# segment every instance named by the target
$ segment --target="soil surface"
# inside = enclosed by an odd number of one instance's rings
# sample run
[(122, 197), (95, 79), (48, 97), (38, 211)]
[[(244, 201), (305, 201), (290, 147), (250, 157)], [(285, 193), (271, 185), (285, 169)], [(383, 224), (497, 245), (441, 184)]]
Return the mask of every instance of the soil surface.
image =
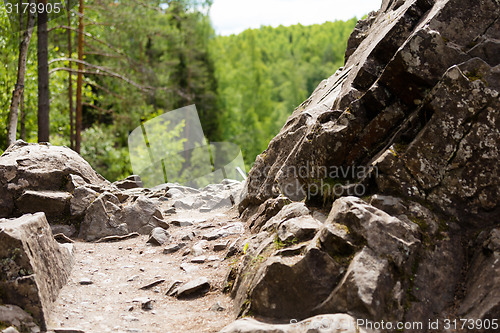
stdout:
[[(87, 333), (106, 332), (178, 333), (185, 332), (217, 332), (235, 319), (231, 297), (221, 291), (224, 287), (226, 274), (237, 261), (238, 255), (225, 259), (227, 249), (214, 252), (213, 245), (227, 242), (228, 246), (238, 239), (243, 239), (248, 236), (249, 231), (245, 229), (212, 240), (202, 241), (203, 237), (225, 226), (241, 226), (234, 211), (214, 211), (207, 213), (185, 211), (172, 215), (165, 219), (170, 222), (181, 219), (191, 219), (196, 222), (191, 226), (175, 226), (171, 224), (167, 231), (171, 235), (171, 239), (161, 246), (154, 246), (147, 243), (148, 235), (116, 242), (104, 243), (90, 243), (78, 241), (74, 242), (74, 254), (75, 264), (68, 283), (61, 291), (48, 320), (48, 329), (61, 328), (70, 328), (82, 330)], [(207, 293), (186, 299), (180, 299), (166, 294), (176, 280), (185, 283), (200, 277), (207, 277), (211, 286)], [(206, 248), (203, 254), (206, 258), (205, 263), (193, 263), (192, 259), (200, 255), (190, 248), (201, 241), (204, 243)], [(186, 242), (186, 246), (174, 253), (163, 254), (164, 247)], [(141, 288), (156, 281), (162, 283), (145, 290)], [(191, 234), (192, 240), (181, 240)], [(143, 308), (142, 304), (147, 303), (148, 298), (152, 301)], [(186, 270), (181, 268), (182, 263), (186, 266)]]

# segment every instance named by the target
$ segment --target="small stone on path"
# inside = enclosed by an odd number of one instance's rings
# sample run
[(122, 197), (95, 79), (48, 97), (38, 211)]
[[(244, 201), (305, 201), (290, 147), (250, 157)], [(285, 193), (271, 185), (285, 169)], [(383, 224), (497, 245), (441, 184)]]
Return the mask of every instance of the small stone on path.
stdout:
[(177, 297), (180, 298), (192, 296), (201, 295), (207, 292), (210, 288), (210, 284), (207, 278), (205, 277), (199, 277), (199, 278), (192, 280), (179, 288), (177, 292)]
[(81, 280), (80, 278), (79, 284), (82, 285), (89, 285), (93, 284), (93, 281), (91, 279), (87, 278), (82, 278)]

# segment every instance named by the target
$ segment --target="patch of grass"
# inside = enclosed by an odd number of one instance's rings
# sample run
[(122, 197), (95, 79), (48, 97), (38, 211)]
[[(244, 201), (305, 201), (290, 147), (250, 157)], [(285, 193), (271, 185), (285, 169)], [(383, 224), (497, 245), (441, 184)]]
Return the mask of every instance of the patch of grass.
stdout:
[(273, 241), (274, 245), (274, 248), (278, 250), (281, 249), (285, 248), (289, 246), (294, 245), (299, 243), (299, 241), (297, 238), (293, 238), (292, 240), (282, 242), (277, 235)]
[(258, 255), (254, 257), (250, 260), (249, 267), (253, 267), (265, 261), (267, 259), (262, 255)]
[(367, 195), (360, 198), (367, 203), (369, 203), (372, 197), (372, 195)]
[(348, 234), (352, 233), (351, 232), (348, 226), (344, 224), (336, 223), (335, 222), (335, 226), (341, 229), (347, 233)]
[(237, 266), (231, 266), (229, 273), (225, 282), (225, 284), (223, 290), (224, 293), (229, 293), (232, 291), (237, 278), (238, 273), (238, 269)]
[(464, 74), (469, 80), (473, 82), (479, 80), (480, 80), (485, 83), (487, 83), (486, 82), (482, 74), (479, 70), (475, 69), (474, 70), (469, 72), (467, 71), (464, 72)]
[(247, 295), (247, 298), (240, 308), (240, 312), (238, 316), (242, 318), (249, 317), (253, 316), (253, 315), (250, 309), (251, 307), (251, 300), (249, 295)]
[(278, 236), (276, 236), (274, 241), (274, 245), (275, 249), (277, 249), (278, 250), (286, 247), (286, 244), (280, 240)]
[(389, 148), (389, 150), (393, 155), (394, 157), (398, 157), (398, 155), (397, 151), (393, 148)]
[(399, 143), (394, 143), (393, 145), (394, 149), (397, 153), (401, 153), (405, 152), (408, 146), (407, 144)]
[[(329, 253), (328, 253), (332, 259), (338, 263), (342, 266), (347, 268), (352, 261), (354, 258), (356, 250), (351, 255), (345, 256), (337, 254)], [(347, 269), (343, 272), (347, 272)]]
[(0, 321), (0, 330), (3, 330), (9, 327), (11, 326), (9, 325), (7, 325), (7, 323)]
[(247, 251), (249, 246), (249, 242), (247, 242), (244, 247), (243, 250), (243, 254), (246, 254), (246, 250)]
[(424, 219), (413, 216), (411, 216), (410, 219), (411, 221), (419, 226), (422, 232), (424, 232), (428, 231), (429, 227), (427, 222)]

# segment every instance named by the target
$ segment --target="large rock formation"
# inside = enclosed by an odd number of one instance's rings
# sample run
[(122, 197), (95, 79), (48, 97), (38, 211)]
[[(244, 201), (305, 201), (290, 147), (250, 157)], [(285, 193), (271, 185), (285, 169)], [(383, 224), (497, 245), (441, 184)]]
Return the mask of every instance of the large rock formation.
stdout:
[[(429, 319), (458, 318), (491, 319), (500, 318), (500, 302), (496, 292), (500, 287), (497, 264), (500, 209), (500, 3), (496, 0), (480, 0), (473, 2), (462, 0), (384, 0), (380, 10), (359, 23), (349, 39), (345, 66), (318, 86), (312, 96), (295, 110), (281, 131), (259, 157), (251, 171), (239, 208), (256, 235), (249, 241), (244, 259), (230, 284), (239, 312), (273, 317), (302, 319), (320, 313), (348, 313), (358, 318), (374, 320), (411, 321), (427, 323)], [(283, 213), (290, 201), (303, 201), (308, 208), (300, 213), (308, 223), (313, 219), (323, 222), (318, 211), (333, 204), (327, 219), (311, 241), (289, 235), (285, 243), (279, 235), (290, 219)], [(298, 314), (293, 307), (300, 292), (315, 296), (306, 298)], [(315, 274), (303, 274), (303, 267), (313, 267)], [(276, 303), (271, 300), (276, 295), (281, 295)], [(470, 331), (481, 332), (479, 326)]]
[(25, 213), (46, 212), (47, 216), (61, 219), (70, 215), (70, 192), (75, 189), (71, 177), (76, 175), (82, 184), (106, 185), (110, 183), (95, 172), (89, 164), (79, 155), (70, 149), (46, 144), (28, 144), (22, 141), (18, 141), (4, 152), (0, 159), (0, 217), (9, 217)]
[(53, 146), (49, 144), (29, 144), (19, 140), (7, 149), (0, 159), (0, 217), (9, 218), (31, 213), (44, 212), (53, 229), (69, 236), (78, 236), (90, 241), (113, 235), (123, 235), (133, 232), (147, 234), (160, 223), (163, 217), (154, 200), (167, 195), (168, 185), (156, 190), (140, 188), (140, 177), (132, 176), (124, 180), (112, 184), (95, 172), (89, 164), (78, 154), (66, 147)]
[[(378, 175), (375, 179), (376, 191), (425, 200), (447, 213), (455, 216), (465, 223), (474, 223), (478, 214), (486, 219), (499, 214), (498, 189), (500, 183), (497, 144), (499, 140), (498, 131), (499, 41), (500, 37), (499, 6), (496, 0), (483, 0), (470, 7), (467, 1), (423, 0), (393, 1), (385, 0), (380, 11), (359, 24), (349, 41), (350, 50), (357, 46), (352, 54), (348, 51), (345, 67), (320, 84), (312, 96), (295, 111), (277, 137), (273, 139), (266, 151), (258, 157), (249, 179), (246, 197), (240, 208), (254, 207), (268, 199), (282, 193), (292, 199), (298, 200), (307, 196), (308, 186), (322, 180), (356, 183), (369, 174), (369, 167), (378, 167)], [(352, 167), (367, 167), (366, 172), (351, 172), (347, 169), (342, 177), (332, 175), (332, 167), (345, 168)]]
[(54, 239), (49, 225), (43, 213), (38, 213), (33, 215), (29, 214), (17, 219), (0, 219), (0, 303), (16, 305), (31, 314), (37, 323), (44, 329), (46, 325), (46, 317), (61, 288), (65, 285), (71, 271), (73, 261), (70, 251), (57, 243)]

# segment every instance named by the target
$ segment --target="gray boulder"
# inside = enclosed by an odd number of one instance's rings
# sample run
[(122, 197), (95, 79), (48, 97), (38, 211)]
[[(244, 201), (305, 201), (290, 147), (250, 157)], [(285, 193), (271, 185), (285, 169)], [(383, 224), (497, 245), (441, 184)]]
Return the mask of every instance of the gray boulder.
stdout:
[(281, 224), (290, 219), (296, 218), (309, 215), (310, 211), (305, 204), (301, 202), (299, 203), (294, 202), (283, 206), (275, 215), (266, 221), (264, 225), (260, 225), (256, 224), (254, 227), (255, 231), (265, 230), (270, 231), (276, 231)]
[(132, 175), (121, 181), (114, 182), (113, 185), (117, 187), (119, 189), (124, 190), (136, 188), (142, 188), (143, 186), (140, 176), (136, 175)]
[(53, 146), (49, 144), (29, 144), (22, 141), (17, 141), (4, 152), (0, 158), (0, 217), (11, 217), (22, 214), (23, 212), (46, 211), (49, 217), (53, 216), (58, 217), (65, 214), (68, 207), (70, 194), (64, 192), (71, 183), (72, 175), (77, 176), (86, 183), (104, 187), (109, 184), (104, 178), (97, 174), (87, 162), (79, 155), (69, 148)]
[[(314, 310), (318, 313), (322, 313), (343, 312), (357, 315), (363, 318), (369, 317), (370, 319), (379, 318), (383, 315), (398, 317), (398, 310), (402, 308), (404, 299), (391, 299), (393, 295), (393, 290), (400, 291), (394, 293), (395, 297), (403, 297), (401, 285), (398, 290), (392, 276), (388, 260), (380, 257), (369, 248), (365, 248), (355, 256), (342, 280), (326, 299)], [(386, 313), (387, 309), (392, 309), (393, 313)]]
[(319, 244), (320, 248), (325, 251), (333, 257), (346, 257), (352, 255), (356, 248), (356, 243), (350, 234), (348, 228), (344, 225), (336, 223), (329, 223), (324, 225), (323, 225), (317, 235), (317, 239), (316, 243)]
[(200, 277), (190, 281), (184, 285), (181, 285), (177, 290), (176, 294), (177, 298), (182, 298), (198, 296), (202, 295), (209, 291), (210, 287), (210, 283), (208, 279), (204, 277)]
[[(407, 304), (407, 308), (404, 319), (413, 322), (420, 322), (444, 315), (451, 309), (456, 308), (457, 288), (463, 284), (463, 268), (466, 263), (466, 252), (462, 247), (463, 240), (454, 232), (450, 231), (446, 231), (438, 234), (432, 242), (430, 248), (425, 248), (419, 251), (417, 260), (413, 265), (411, 274), (407, 281), (408, 286), (406, 289), (407, 295), (412, 301)], [(481, 305), (477, 304), (479, 312), (481, 310)]]
[(27, 313), (19, 307), (14, 305), (0, 305), (0, 322), (3, 325), (13, 325), (7, 328), (1, 332), (4, 333), (19, 333), (18, 329), (24, 332), (33, 333), (37, 333), (41, 332), (40, 328), (35, 323), (32, 316)]
[[(497, 0), (481, 0), (471, 7), (466, 0), (383, 0), (380, 10), (358, 23), (348, 42), (344, 67), (318, 85), (313, 94), (293, 112), (280, 132), (257, 159), (244, 186), (239, 212), (256, 236), (251, 237), (241, 270), (235, 273), (233, 293), (238, 305), (245, 296), (239, 290), (248, 291), (258, 273), (266, 270), (269, 255), (290, 261), (301, 251), (315, 247), (348, 268), (320, 306), (315, 309), (318, 313), (340, 311), (375, 320), (401, 320), (416, 322), (447, 318), (452, 314), (462, 317), (495, 318), (500, 315), (497, 288), (497, 232), (500, 213), (500, 149), (500, 117), (500, 52), (500, 7)], [(291, 238), (290, 225), (301, 219), (308, 221), (309, 212), (288, 218), (284, 212), (293, 205), (302, 205), (307, 208), (332, 206), (329, 216), (311, 241), (276, 252), (271, 251), (273, 241)], [(277, 285), (299, 283), (286, 274), (273, 274)], [(250, 256), (264, 258), (252, 264)], [(283, 198), (296, 202), (289, 205)]]
[(309, 216), (302, 216), (294, 218), (287, 220), (280, 225), (277, 232), (277, 236), (280, 241), (286, 243), (296, 243), (309, 240), (313, 238), (322, 225), (321, 223), (312, 217), (313, 216), (307, 215)]
[(152, 230), (148, 240), (147, 243), (158, 246), (164, 245), (170, 238), (170, 236), (168, 232), (164, 229), (159, 227), (157, 227)]
[[(496, 318), (500, 310), (500, 228), (495, 228), (488, 233), (484, 232), (478, 237), (478, 241), (483, 241), (472, 261), (472, 266), (466, 280), (466, 293), (465, 298), (459, 309), (459, 315), (464, 318), (473, 318), (485, 321), (490, 319)], [(488, 332), (485, 328), (475, 331)], [(482, 240), (487, 237), (485, 241)]]
[(279, 197), (277, 198), (272, 198), (263, 203), (256, 209), (251, 209), (245, 212), (247, 213), (242, 216), (249, 221), (249, 226), (253, 232), (258, 232), (262, 226), (266, 224), (266, 222), (277, 214), (285, 205), (290, 203), (290, 199), (283, 197)]
[[(418, 199), (451, 216), (456, 216), (466, 225), (488, 220), (498, 216), (500, 209), (498, 158), (498, 122), (492, 121), (499, 107), (500, 80), (498, 74), (499, 56), (492, 53), (499, 45), (498, 20), (500, 9), (496, 0), (483, 0), (479, 6), (467, 7), (465, 0), (443, 1), (411, 0), (403, 2), (385, 0), (379, 12), (360, 22), (350, 39), (345, 66), (331, 77), (320, 84), (310, 98), (297, 108), (281, 131), (273, 140), (250, 172), (240, 210), (244, 211), (282, 193), (295, 200), (334, 200), (336, 196), (323, 189), (318, 195), (310, 191), (310, 187), (322, 180), (326, 184), (338, 182), (362, 185), (365, 190), (371, 176), (381, 194)], [(364, 168), (365, 172), (344, 177), (331, 174), (332, 168), (344, 170), (353, 166)], [(467, 27), (464, 33), (457, 27)]]
[(94, 241), (104, 237), (117, 235), (118, 236), (127, 235), (130, 231), (127, 224), (122, 221), (118, 218), (121, 212), (121, 208), (119, 200), (115, 196), (108, 192), (105, 192), (92, 202), (92, 203), (87, 210), (79, 232), (79, 238), (89, 241)]
[(163, 216), (157, 206), (156, 202), (143, 196), (140, 196), (131, 204), (125, 206), (117, 218), (121, 222), (126, 224), (130, 232), (138, 232), (142, 234), (149, 234), (153, 228), (158, 227), (158, 220), (162, 220)]
[[(290, 257), (271, 257), (267, 260), (260, 255), (251, 260), (249, 266), (242, 270), (248, 275), (237, 286), (235, 302), (237, 311), (244, 313), (250, 312), (262, 316), (278, 318), (293, 318), (302, 319), (313, 314), (313, 309), (328, 297), (335, 286), (340, 280), (344, 269), (342, 265), (334, 260), (326, 253), (316, 248), (311, 248), (303, 255), (298, 255)], [(260, 265), (253, 277), (251, 271), (255, 269), (255, 265)]]
[(235, 222), (229, 224), (225, 226), (210, 232), (206, 234), (201, 237), (205, 240), (210, 240), (210, 241), (225, 237), (232, 235), (240, 234), (244, 233), (245, 229), (243, 224), (240, 222)]
[(389, 153), (383, 155), (376, 161), (380, 174), (376, 181), (381, 191), (405, 197), (411, 196), (428, 202), (434, 207), (450, 216), (455, 216), (465, 225), (484, 226), (491, 217), (498, 216), (499, 193), (496, 189), (500, 188), (498, 161), (500, 157), (497, 145), (500, 140), (498, 132), (497, 111), (500, 107), (500, 74), (481, 59), (476, 58), (449, 68), (427, 97), (427, 101), (423, 108), (434, 115), (409, 146), (396, 155)]
[(65, 236), (70, 238), (75, 236), (77, 233), (76, 226), (72, 225), (50, 224), (51, 227), (53, 235), (61, 234)]
[(43, 212), (50, 217), (62, 217), (69, 214), (69, 203), (72, 196), (69, 192), (53, 191), (40, 191), (26, 190), (16, 201), (16, 209), (22, 214), (34, 213), (39, 212)]
[(88, 241), (94, 241), (104, 237), (113, 236), (121, 236), (136, 232), (148, 235), (152, 230), (160, 225), (165, 225), (162, 215), (154, 201), (143, 196), (139, 196), (133, 203), (122, 204), (116, 196), (108, 192), (104, 192), (98, 198), (94, 200), (86, 211), (80, 230), (79, 237)]
[(404, 222), (368, 204), (359, 198), (353, 197), (345, 197), (336, 200), (332, 207), (330, 214), (325, 224), (329, 224), (335, 222), (344, 225), (348, 230), (350, 234), (358, 243), (362, 243), (366, 242), (368, 247), (372, 249), (377, 255), (388, 258), (399, 267), (403, 267), (406, 262), (413, 257), (420, 244), (419, 226), (411, 221)]
[(31, 314), (36, 323), (40, 326), (42, 330), (46, 328), (46, 321), (48, 313), (60, 290), (66, 283), (72, 268), (73, 260), (69, 251), (58, 244), (54, 239), (49, 225), (43, 213), (25, 215), (20, 218), (8, 220), (4, 219), (0, 220), (0, 291), (0, 303), (16, 305)]
[(87, 208), (90, 207), (91, 203), (99, 196), (99, 193), (87, 186), (79, 186), (73, 190), (73, 195), (70, 200), (70, 214), (73, 216), (83, 216), (86, 212)]

